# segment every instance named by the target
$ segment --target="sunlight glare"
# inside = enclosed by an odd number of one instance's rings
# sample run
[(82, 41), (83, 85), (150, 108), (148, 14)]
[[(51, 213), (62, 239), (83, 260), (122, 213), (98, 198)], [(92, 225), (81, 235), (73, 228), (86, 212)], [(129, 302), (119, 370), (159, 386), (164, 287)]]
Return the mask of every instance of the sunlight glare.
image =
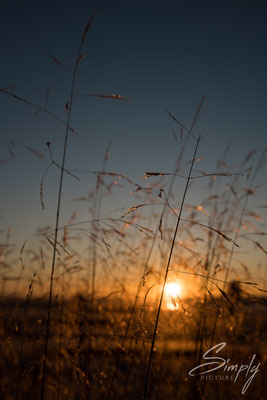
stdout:
[(178, 282), (168, 282), (165, 287), (165, 291), (166, 305), (169, 310), (178, 310), (179, 306), (178, 299), (182, 291), (182, 288), (180, 283)]

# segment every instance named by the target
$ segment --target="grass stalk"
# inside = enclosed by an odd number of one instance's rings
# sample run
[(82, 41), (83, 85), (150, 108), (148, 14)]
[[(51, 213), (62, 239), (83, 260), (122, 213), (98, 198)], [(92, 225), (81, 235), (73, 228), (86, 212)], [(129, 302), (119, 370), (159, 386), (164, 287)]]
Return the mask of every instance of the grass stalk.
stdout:
[[(109, 387), (107, 395), (106, 400), (110, 400), (114, 384), (117, 374), (125, 342), (127, 338), (134, 314), (138, 301), (140, 292), (142, 285), (142, 278), (147, 271), (150, 259), (153, 252), (154, 247), (159, 230), (166, 210), (168, 207), (168, 199), (172, 191), (175, 181), (176, 176), (179, 170), (182, 159), (183, 154), (186, 147), (188, 143), (191, 133), (197, 122), (204, 101), (204, 97), (202, 97), (196, 111), (189, 130), (186, 129), (187, 133), (186, 139), (184, 144), (182, 148), (176, 161), (176, 166), (174, 174), (172, 176), (171, 182), (169, 186), (167, 194), (161, 214), (155, 233), (153, 237), (151, 245), (147, 256), (139, 283), (137, 289), (134, 301), (131, 307), (130, 315), (127, 323), (126, 328), (123, 339), (121, 345), (121, 350), (119, 353)], [(174, 121), (181, 125), (176, 119)], [(170, 118), (174, 118), (172, 114)]]
[(144, 390), (144, 394), (143, 396), (144, 400), (148, 399), (147, 398), (147, 393), (150, 374), (153, 354), (157, 331), (160, 313), (164, 295), (165, 287), (167, 279), (175, 243), (177, 234), (181, 219), (184, 204), (189, 185), (193, 167), (195, 161), (198, 148), (200, 140), (200, 135), (197, 140), (192, 161), (190, 167), (189, 173), (187, 179), (186, 185), (184, 191), (183, 196), (177, 221), (173, 237), (169, 255), (168, 260), (165, 271), (165, 273), (161, 293), (158, 307), (157, 312), (154, 330), (152, 340), (149, 357), (145, 380)]
[(51, 319), (51, 313), (52, 301), (53, 289), (55, 266), (56, 257), (57, 249), (57, 242), (59, 227), (59, 220), (60, 216), (63, 182), (65, 165), (70, 127), (69, 129), (71, 119), (75, 85), (76, 81), (76, 77), (78, 69), (79, 64), (81, 60), (82, 52), (84, 41), (92, 20), (97, 10), (92, 15), (85, 29), (79, 48), (74, 66), (71, 85), (69, 105), (68, 110), (67, 121), (64, 140), (63, 151), (61, 166), (60, 178), (58, 192), (57, 203), (57, 207), (55, 229), (54, 241), (50, 279), (49, 298), (48, 302), (47, 315), (45, 342), (44, 351), (43, 366), (41, 388), (40, 400), (43, 400), (45, 395), (45, 391), (47, 368), (48, 347), (48, 343), (50, 331)]

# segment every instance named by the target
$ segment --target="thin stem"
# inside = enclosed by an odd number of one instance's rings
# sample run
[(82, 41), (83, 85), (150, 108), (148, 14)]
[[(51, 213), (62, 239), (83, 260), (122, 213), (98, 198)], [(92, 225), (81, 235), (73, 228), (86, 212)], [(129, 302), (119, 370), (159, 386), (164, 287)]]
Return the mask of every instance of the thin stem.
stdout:
[(68, 140), (70, 128), (70, 121), (71, 117), (76, 77), (77, 72), (79, 63), (81, 59), (81, 53), (84, 42), (85, 36), (90, 26), (90, 23), (94, 14), (93, 14), (85, 30), (84, 35), (80, 44), (75, 63), (72, 78), (70, 97), (66, 127), (65, 134), (61, 167), (58, 195), (57, 208), (55, 230), (53, 251), (52, 260), (51, 272), (50, 279), (50, 285), (48, 305), (47, 316), (45, 343), (43, 365), (43, 370), (41, 388), (40, 400), (44, 399), (46, 379), (47, 367), (48, 341), (50, 332), (51, 316), (52, 297), (53, 291), (53, 287), (55, 266), (57, 247), (57, 242), (59, 227), (59, 220), (60, 214), (63, 183), (64, 172), (67, 149)]
[(178, 217), (174, 233), (170, 251), (168, 260), (165, 272), (160, 298), (155, 324), (152, 341), (150, 351), (149, 359), (148, 364), (145, 381), (144, 394), (144, 400), (146, 400), (147, 396), (147, 391), (151, 368), (153, 354), (158, 325), (161, 308), (164, 294), (165, 287), (168, 275), (170, 265), (172, 257), (174, 246), (180, 222), (184, 204), (187, 192), (194, 163), (196, 156), (199, 143), (201, 137), (199, 136), (196, 144), (193, 158), (191, 164), (184, 192)]
[(59, 331), (59, 337), (58, 358), (58, 364), (57, 385), (57, 400), (60, 400), (61, 395), (60, 394), (61, 385), (62, 371), (62, 354), (63, 334), (63, 324), (64, 306), (65, 298), (64, 300), (65, 288), (65, 272), (66, 266), (64, 261), (63, 265), (62, 284), (61, 303), (60, 314), (60, 318), (59, 322), (60, 326)]
[[(142, 286), (142, 278), (145, 274), (147, 270), (148, 266), (153, 250), (155, 243), (156, 243), (157, 233), (159, 231), (162, 220), (167, 207), (169, 206), (168, 199), (170, 195), (177, 175), (179, 170), (183, 154), (189, 140), (190, 135), (188, 134), (186, 138), (185, 142), (179, 155), (176, 161), (176, 166), (174, 174), (172, 176), (171, 182), (168, 191), (167, 195), (165, 195), (165, 201), (157, 227), (147, 256), (139, 283), (137, 289), (135, 297), (130, 313), (123, 339), (121, 345), (121, 350), (117, 359), (116, 365), (112, 376), (111, 381), (107, 395), (106, 400), (110, 400), (114, 384), (117, 374), (124, 345), (125, 341), (127, 338), (131, 324), (137, 304), (139, 298), (139, 294)], [(195, 125), (205, 98), (203, 96), (199, 104), (192, 122), (189, 130), (191, 132)], [(177, 120), (174, 120), (179, 124)], [(189, 131), (186, 128), (187, 133)]]
[(77, 133), (75, 129), (68, 125), (68, 121), (67, 123), (55, 114), (49, 111), (48, 111), (46, 107), (42, 107), (35, 104), (19, 96), (18, 96), (11, 92), (7, 90), (0, 88), (0, 92), (4, 94), (6, 94), (12, 97), (17, 100), (22, 102), (27, 105), (33, 108), (38, 112), (43, 112), (47, 114), (62, 124), (64, 124), (68, 130), (77, 135)]

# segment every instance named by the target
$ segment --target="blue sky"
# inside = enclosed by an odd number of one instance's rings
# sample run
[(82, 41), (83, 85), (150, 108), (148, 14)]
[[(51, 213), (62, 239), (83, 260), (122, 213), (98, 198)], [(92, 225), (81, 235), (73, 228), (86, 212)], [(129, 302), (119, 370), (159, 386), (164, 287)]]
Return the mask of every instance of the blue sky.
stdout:
[[(62, 118), (66, 116), (64, 109), (70, 90), (71, 74), (54, 63), (46, 55), (47, 51), (68, 67), (72, 68), (81, 36), (90, 15), (95, 8), (99, 8), (85, 45), (85, 56), (80, 65), (76, 90), (76, 94), (119, 94), (128, 98), (130, 102), (116, 101), (85, 97), (75, 99), (71, 124), (78, 130), (79, 136), (71, 135), (67, 163), (68, 168), (94, 170), (100, 168), (107, 143), (112, 143), (108, 170), (121, 172), (135, 180), (146, 171), (173, 171), (177, 148), (172, 136), (172, 129), (177, 129), (165, 111), (170, 110), (184, 125), (189, 126), (201, 97), (205, 95), (205, 101), (196, 133), (202, 133), (199, 155), (204, 156), (203, 169), (213, 172), (217, 161), (226, 145), (232, 144), (229, 160), (235, 165), (254, 147), (260, 152), (267, 145), (266, 134), (267, 51), (266, 4), (261, 1), (202, 1), (157, 2), (81, 1), (74, 2), (7, 2), (3, 5), (0, 32), (1, 42), (0, 87), (15, 86), (14, 93), (42, 106), (49, 87), (48, 108)], [(34, 114), (31, 108), (1, 94), (0, 98), (1, 116), (1, 137), (32, 146), (45, 155), (44, 161), (39, 159), (22, 148), (16, 148), (16, 160), (1, 165), (1, 215), (4, 228), (12, 226), (14, 241), (20, 243), (34, 232), (37, 227), (53, 224), (55, 213), (58, 171), (52, 169), (44, 181), (46, 208), (42, 212), (39, 197), (40, 180), (49, 160), (46, 142), (51, 142), (55, 158), (60, 161), (64, 132), (64, 127), (44, 114)], [(94, 187), (94, 178), (83, 176), (80, 183), (65, 177), (62, 222), (66, 221), (75, 207), (72, 198), (82, 196)], [(0, 160), (8, 156), (8, 146), (1, 141)], [(264, 188), (256, 201), (261, 204), (267, 196)], [(259, 176), (261, 184), (266, 180), (266, 166)], [(128, 195), (122, 196), (126, 208), (131, 200)]]

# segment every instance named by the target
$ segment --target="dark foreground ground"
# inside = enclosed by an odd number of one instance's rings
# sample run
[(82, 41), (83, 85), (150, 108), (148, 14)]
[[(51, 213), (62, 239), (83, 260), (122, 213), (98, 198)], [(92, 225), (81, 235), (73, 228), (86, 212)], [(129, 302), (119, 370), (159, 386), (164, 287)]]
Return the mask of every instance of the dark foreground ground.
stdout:
[[(231, 400), (244, 398), (249, 400), (266, 399), (267, 387), (266, 361), (267, 357), (267, 301), (263, 298), (235, 301), (234, 307), (226, 300), (220, 303), (218, 299), (206, 299), (185, 302), (177, 311), (162, 310), (151, 370), (148, 399), (184, 399)], [(88, 306), (88, 301), (80, 295), (61, 305), (56, 299), (52, 311), (52, 321), (49, 345), (46, 391), (46, 399), (52, 400), (97, 399), (129, 400), (142, 399), (146, 372), (156, 310), (151, 306), (147, 306), (143, 311), (138, 307), (126, 338), (124, 336), (131, 309), (119, 300), (108, 301), (96, 300), (93, 308)], [(40, 399), (43, 353), (47, 314), (45, 301), (33, 299), (30, 305), (25, 307), (25, 302), (14, 298), (6, 298), (1, 300), (1, 326), (0, 330), (1, 346), (0, 371), (1, 399)], [(205, 362), (210, 364), (194, 372), (203, 372), (225, 362), (224, 366), (206, 374), (195, 376), (188, 375), (191, 369)], [(206, 357), (218, 357), (215, 359), (203, 359), (203, 354), (212, 347), (224, 342), (218, 352), (207, 353)], [(219, 308), (220, 311), (213, 340), (214, 322)]]

